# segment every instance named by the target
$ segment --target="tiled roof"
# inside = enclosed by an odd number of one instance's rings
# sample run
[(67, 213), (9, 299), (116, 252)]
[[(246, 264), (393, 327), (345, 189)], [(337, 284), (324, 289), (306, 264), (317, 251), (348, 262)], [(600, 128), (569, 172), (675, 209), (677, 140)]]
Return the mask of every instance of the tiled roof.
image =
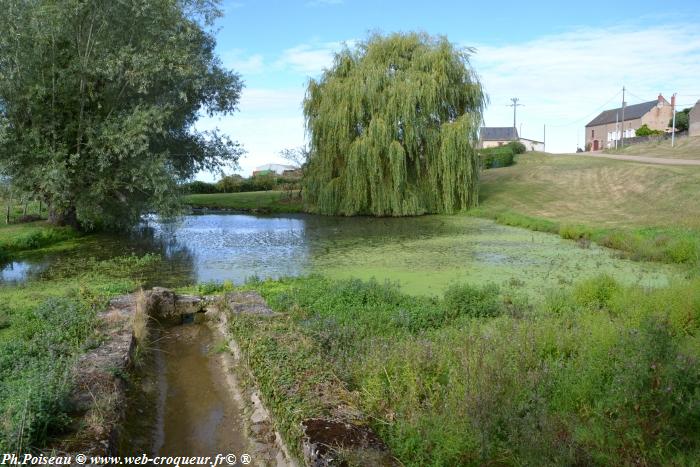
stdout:
[[(632, 120), (640, 118), (652, 109), (658, 104), (658, 100), (654, 100), (652, 101), (646, 102), (625, 107), (625, 112), (624, 116), (626, 121)], [(622, 120), (622, 107), (614, 109), (606, 110), (599, 114), (599, 115), (586, 125), (586, 127), (595, 126), (612, 123)]]
[(516, 129), (512, 127), (481, 127), (480, 130), (480, 139), (483, 141), (510, 141), (518, 139), (518, 134)]

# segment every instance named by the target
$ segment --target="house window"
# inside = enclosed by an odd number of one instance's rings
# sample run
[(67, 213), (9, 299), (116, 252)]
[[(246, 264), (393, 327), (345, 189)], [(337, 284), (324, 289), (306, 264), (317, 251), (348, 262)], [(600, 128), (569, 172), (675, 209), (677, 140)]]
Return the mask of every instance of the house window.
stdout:
[(595, 131), (593, 130), (591, 130), (591, 138), (594, 138), (595, 136)]

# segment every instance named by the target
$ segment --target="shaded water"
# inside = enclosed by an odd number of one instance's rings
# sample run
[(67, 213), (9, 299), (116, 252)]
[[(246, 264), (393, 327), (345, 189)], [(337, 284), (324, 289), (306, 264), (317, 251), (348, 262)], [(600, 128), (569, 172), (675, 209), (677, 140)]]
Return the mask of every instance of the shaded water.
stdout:
[(26, 278), (40, 276), (58, 265), (69, 263), (79, 257), (107, 258), (132, 253), (141, 254), (149, 252), (159, 254), (165, 260), (145, 276), (146, 285), (178, 286), (207, 281), (243, 283), (248, 277), (275, 278), (319, 272), (334, 277), (374, 278), (398, 282), (406, 293), (437, 294), (454, 281), (478, 283), (493, 282), (500, 285), (516, 284), (531, 291), (544, 286), (565, 285), (594, 274), (610, 274), (625, 283), (649, 286), (664, 285), (682, 271), (666, 264), (633, 262), (614, 258), (614, 251), (593, 246), (586, 249), (554, 235), (498, 225), (491, 221), (463, 216), (428, 216), (409, 218), (346, 218), (304, 215), (283, 215), (261, 216), (234, 214), (187, 215), (177, 221), (163, 222), (151, 217), (127, 236), (96, 236), (76, 249), (36, 259), (18, 260), (2, 268), (2, 281), (20, 282)]
[(215, 338), (210, 328), (202, 324), (191, 324), (173, 327), (164, 331), (159, 340), (160, 351), (156, 355), (160, 382), (157, 431), (154, 449), (154, 455), (175, 456), (212, 456), (218, 454), (239, 454), (245, 452), (247, 446), (241, 410), (231, 393), (222, 364), (215, 351)]

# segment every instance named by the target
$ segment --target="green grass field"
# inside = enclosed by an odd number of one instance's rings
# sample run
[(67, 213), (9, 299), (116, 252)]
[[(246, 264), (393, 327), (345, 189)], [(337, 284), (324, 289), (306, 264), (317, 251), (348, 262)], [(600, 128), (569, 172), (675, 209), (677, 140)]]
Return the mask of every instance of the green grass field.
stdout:
[(700, 137), (685, 137), (676, 139), (674, 146), (672, 148), (670, 139), (661, 141), (630, 145), (619, 150), (606, 150), (607, 153), (616, 154), (630, 155), (676, 159), (700, 159)]
[(700, 191), (700, 167), (655, 165), (570, 155), (558, 156), (543, 154), (522, 155), (515, 166), (487, 171), (483, 176), (480, 206), (468, 214), (495, 219), (499, 223), (559, 234), (564, 238), (590, 240), (605, 246), (623, 251), (633, 259), (696, 264), (700, 261), (700, 207), (696, 201)]
[(536, 153), (518, 156), (517, 165), (483, 172), (480, 190), (480, 207), (486, 211), (494, 212), (507, 210), (562, 223), (567, 222), (602, 227), (684, 227), (700, 229), (700, 167), (683, 167), (654, 165), (570, 155), (559, 156)]
[(261, 191), (259, 192), (225, 193), (217, 194), (200, 194), (188, 195), (183, 198), (183, 202), (193, 207), (216, 209), (226, 209), (245, 212), (250, 211), (268, 213), (277, 213), (302, 212), (303, 208), (301, 201), (297, 198), (289, 199), (287, 192), (281, 191)]

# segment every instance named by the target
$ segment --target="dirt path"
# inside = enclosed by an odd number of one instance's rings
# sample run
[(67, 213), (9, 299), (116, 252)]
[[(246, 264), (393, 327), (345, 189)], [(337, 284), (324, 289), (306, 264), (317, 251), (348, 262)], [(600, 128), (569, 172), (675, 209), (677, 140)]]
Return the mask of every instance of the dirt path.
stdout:
[(700, 166), (700, 160), (680, 159), (675, 159), (655, 157), (636, 156), (609, 154), (598, 152), (585, 152), (583, 153), (579, 153), (563, 154), (566, 155), (587, 156), (588, 157), (603, 158), (635, 162), (657, 164), (663, 165), (686, 166)]

